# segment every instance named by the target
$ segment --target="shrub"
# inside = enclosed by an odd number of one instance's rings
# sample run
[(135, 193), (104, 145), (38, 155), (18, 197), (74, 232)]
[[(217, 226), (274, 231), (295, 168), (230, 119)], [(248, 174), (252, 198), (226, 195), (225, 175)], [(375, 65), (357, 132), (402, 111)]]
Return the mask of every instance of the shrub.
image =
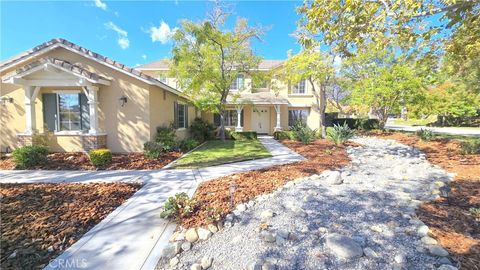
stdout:
[(416, 132), (416, 135), (424, 141), (429, 141), (433, 139), (434, 138), (434, 134), (431, 130), (425, 129), (421, 129)]
[(274, 138), (277, 140), (282, 140), (291, 139), (291, 140), (295, 139), (292, 131), (275, 131), (274, 134)]
[(34, 145), (32, 146), (25, 146), (18, 148), (13, 151), (13, 160), (15, 164), (17, 169), (29, 169), (41, 164), (47, 160), (48, 148), (44, 146), (38, 145)]
[(145, 143), (144, 144), (144, 156), (148, 158), (149, 159), (154, 159), (159, 158), (162, 154), (166, 152), (165, 146), (162, 143), (154, 141), (149, 141)]
[(254, 131), (242, 131), (238, 132), (236, 131), (232, 131), (230, 134), (231, 138), (235, 140), (256, 140), (257, 138), (257, 133)]
[(302, 142), (302, 143), (307, 144), (311, 143), (316, 137), (317, 132), (316, 128), (315, 130), (310, 129), (307, 125), (299, 121), (292, 128), (292, 132), (295, 139)]
[(460, 145), (461, 148), (460, 151), (461, 154), (480, 154), (480, 139), (471, 139), (463, 141), (462, 141)]
[(206, 121), (205, 121), (200, 118), (195, 118), (190, 127), (190, 132), (192, 136), (192, 138), (199, 142), (204, 142), (204, 141), (213, 139), (215, 127), (211, 124)]
[(337, 118), (332, 120), (332, 125), (342, 125), (347, 124), (350, 129), (371, 130), (380, 128), (379, 127), (379, 121), (378, 119), (358, 118)]
[(200, 144), (196, 139), (192, 138), (187, 138), (178, 142), (177, 144), (180, 149), (184, 151), (188, 151), (193, 149), (199, 145)]
[(110, 150), (108, 149), (95, 149), (90, 151), (89, 150), (89, 155), (91, 163), (96, 167), (98, 167), (106, 165), (112, 162), (112, 154)]
[(186, 193), (182, 192), (183, 193), (178, 193), (173, 196), (168, 198), (164, 204), (162, 212), (160, 213), (160, 217), (163, 218), (174, 219), (178, 220), (189, 216), (195, 211), (197, 207), (197, 203), (194, 199), (190, 199)]
[(343, 144), (348, 140), (354, 136), (354, 132), (347, 124), (347, 123), (342, 124), (344, 125), (334, 125), (332, 129), (330, 129), (327, 135), (327, 137), (333, 141), (336, 145)]
[(469, 208), (469, 212), (474, 216), (476, 217), (480, 217), (480, 206), (476, 206), (478, 207), (473, 207)]
[(157, 127), (156, 131), (157, 131), (155, 138), (155, 141), (162, 144), (167, 151), (170, 150), (175, 150), (176, 146), (175, 138), (176, 136), (176, 130), (173, 124), (168, 125), (170, 126), (161, 126)]
[(207, 207), (207, 208), (204, 214), (206, 220), (211, 223), (214, 223), (218, 222), (222, 218), (223, 212), (222, 208), (218, 207), (214, 208), (215, 207)]

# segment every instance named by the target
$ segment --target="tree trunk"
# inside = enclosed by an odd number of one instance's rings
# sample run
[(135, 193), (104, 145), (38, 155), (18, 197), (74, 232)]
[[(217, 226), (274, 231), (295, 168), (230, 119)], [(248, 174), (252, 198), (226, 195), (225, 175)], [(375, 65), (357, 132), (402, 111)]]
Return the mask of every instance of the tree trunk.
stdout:
[(320, 113), (319, 122), (319, 126), (321, 130), (321, 134), (322, 138), (326, 138), (326, 121), (325, 117), (326, 105), (326, 87), (322, 85), (320, 85), (320, 93), (319, 107), (319, 115)]
[(224, 122), (225, 124), (224, 113), (225, 113), (223, 109), (221, 109), (220, 112), (220, 124), (219, 137), (221, 141), (225, 141), (225, 127)]

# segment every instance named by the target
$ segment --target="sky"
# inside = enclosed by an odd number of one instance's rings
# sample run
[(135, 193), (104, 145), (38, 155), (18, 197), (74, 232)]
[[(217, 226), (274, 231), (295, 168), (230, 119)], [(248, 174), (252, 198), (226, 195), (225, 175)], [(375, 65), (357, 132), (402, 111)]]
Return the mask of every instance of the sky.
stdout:
[[(98, 53), (132, 67), (170, 56), (172, 47), (171, 34), (183, 18), (199, 22), (212, 7), (212, 2), (202, 1), (110, 1), (99, 0), (79, 1), (10, 1), (0, 0), (0, 57), (2, 61), (25, 51), (53, 38), (63, 38)], [(233, 13), (227, 24), (232, 25), (237, 17), (248, 18), (250, 26), (260, 26), (268, 29), (260, 42), (254, 42), (252, 46), (257, 54), (267, 59), (286, 59), (288, 49), (298, 53), (300, 48), (292, 34), (295, 30), (299, 17), (295, 9), (302, 1), (232, 1), (226, 2)]]

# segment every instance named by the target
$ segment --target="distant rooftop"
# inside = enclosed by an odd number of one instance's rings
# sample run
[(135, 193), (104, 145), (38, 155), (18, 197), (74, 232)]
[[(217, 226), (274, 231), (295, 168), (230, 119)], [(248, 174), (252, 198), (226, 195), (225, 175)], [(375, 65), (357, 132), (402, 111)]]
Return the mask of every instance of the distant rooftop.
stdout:
[[(169, 66), (169, 59), (162, 59), (157, 61), (138, 66), (134, 69), (141, 70), (168, 70)], [(259, 65), (259, 69), (267, 69), (267, 70), (275, 68), (281, 65), (285, 60), (262, 60)]]

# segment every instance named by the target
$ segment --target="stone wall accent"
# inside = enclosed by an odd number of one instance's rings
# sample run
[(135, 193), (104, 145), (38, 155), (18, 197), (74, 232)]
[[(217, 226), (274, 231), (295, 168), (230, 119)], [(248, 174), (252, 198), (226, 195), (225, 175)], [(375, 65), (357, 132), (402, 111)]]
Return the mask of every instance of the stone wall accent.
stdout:
[(105, 134), (103, 135), (82, 135), (82, 146), (84, 150), (88, 152), (89, 151), (93, 149), (107, 148), (107, 135)]

